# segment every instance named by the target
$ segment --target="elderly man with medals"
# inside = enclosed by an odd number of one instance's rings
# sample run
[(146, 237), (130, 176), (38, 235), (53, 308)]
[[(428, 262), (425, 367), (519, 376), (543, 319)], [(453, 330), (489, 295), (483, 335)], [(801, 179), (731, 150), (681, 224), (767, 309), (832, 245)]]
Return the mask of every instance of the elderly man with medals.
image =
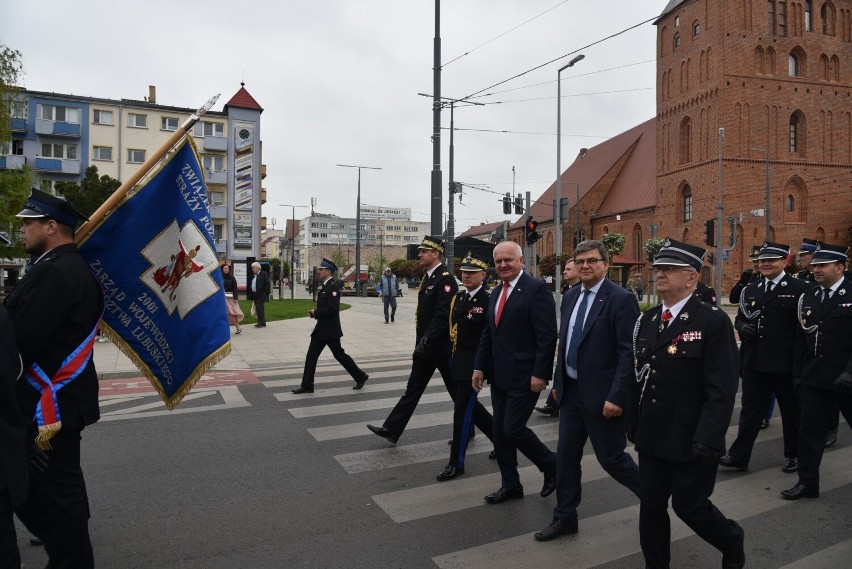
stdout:
[(724, 453), (726, 432), (732, 415), (737, 388), (738, 360), (733, 329), (729, 317), (715, 306), (705, 303), (694, 293), (705, 252), (703, 248), (667, 239), (654, 260), (657, 289), (663, 304), (644, 312), (637, 321), (634, 333), (634, 356), (637, 381), (632, 385), (627, 410), (627, 432), (639, 456), (640, 484), (640, 541), (647, 569), (669, 568), (671, 534), (668, 504), (683, 522), (699, 536), (721, 552), (723, 569), (739, 569), (745, 565), (743, 529), (733, 520), (727, 519), (709, 499), (715, 487), (718, 458)]

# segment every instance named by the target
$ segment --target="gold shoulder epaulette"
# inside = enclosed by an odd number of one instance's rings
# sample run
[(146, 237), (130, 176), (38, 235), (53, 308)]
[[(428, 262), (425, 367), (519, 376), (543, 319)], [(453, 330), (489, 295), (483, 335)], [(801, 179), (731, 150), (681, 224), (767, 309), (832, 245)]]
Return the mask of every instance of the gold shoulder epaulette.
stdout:
[(448, 271), (444, 271), (442, 275), (443, 276), (448, 276), (450, 273)]

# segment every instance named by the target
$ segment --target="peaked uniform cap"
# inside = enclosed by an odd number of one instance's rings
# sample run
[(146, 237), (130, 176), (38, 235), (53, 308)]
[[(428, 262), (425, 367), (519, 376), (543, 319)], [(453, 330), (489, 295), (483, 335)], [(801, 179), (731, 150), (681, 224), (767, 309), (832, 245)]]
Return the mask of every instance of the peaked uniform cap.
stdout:
[(804, 238), (801, 245), (797, 255), (813, 254), (816, 249), (818, 244), (818, 240)]
[(848, 247), (819, 242), (813, 256), (811, 264), (825, 264), (837, 262), (842, 263), (847, 263), (848, 253)]
[(475, 256), (469, 251), (462, 261), (459, 270), (469, 272), (486, 271), (488, 267), (488, 261), (483, 259), (479, 256)]
[(319, 266), (323, 268), (325, 268), (329, 270), (333, 273), (337, 271), (337, 268), (335, 264), (329, 260), (325, 258), (322, 258), (322, 259)]
[(760, 253), (761, 245), (753, 245), (750, 252), (749, 257), (748, 257), (750, 261), (754, 261), (758, 260)]
[(761, 247), (758, 260), (767, 260), (786, 259), (788, 256), (791, 248), (789, 245), (765, 241)]
[(443, 254), (445, 250), (444, 246), (444, 242), (439, 238), (434, 237), (430, 236), (425, 236), (418, 248), (418, 249), (425, 250), (433, 250)]
[(15, 215), (19, 218), (43, 218), (52, 219), (61, 224), (75, 228), (81, 220), (86, 222), (87, 218), (77, 210), (71, 202), (65, 199), (54, 196), (33, 188), (22, 210)]
[(691, 267), (697, 271), (701, 270), (706, 249), (696, 246), (666, 238), (662, 247), (657, 254), (653, 262), (653, 266), (672, 266)]

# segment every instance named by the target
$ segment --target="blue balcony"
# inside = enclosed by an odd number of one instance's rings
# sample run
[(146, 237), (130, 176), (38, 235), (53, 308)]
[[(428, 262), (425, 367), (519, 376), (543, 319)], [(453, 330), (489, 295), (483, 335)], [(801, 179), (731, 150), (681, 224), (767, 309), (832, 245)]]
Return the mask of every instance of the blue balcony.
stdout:
[(48, 135), (80, 138), (81, 128), (80, 124), (69, 123), (65, 122), (42, 119), (36, 119), (36, 133), (40, 135)]
[(10, 127), (12, 132), (25, 133), (27, 132), (27, 123), (26, 119), (22, 118), (12, 118), (10, 122)]
[(52, 158), (36, 157), (35, 162), (35, 171), (63, 174), (68, 174), (79, 175), (81, 171), (80, 161), (75, 159), (56, 159)]
[(21, 155), (6, 155), (4, 156), (0, 156), (0, 170), (4, 170), (21, 169), (25, 167), (26, 163), (26, 157)]

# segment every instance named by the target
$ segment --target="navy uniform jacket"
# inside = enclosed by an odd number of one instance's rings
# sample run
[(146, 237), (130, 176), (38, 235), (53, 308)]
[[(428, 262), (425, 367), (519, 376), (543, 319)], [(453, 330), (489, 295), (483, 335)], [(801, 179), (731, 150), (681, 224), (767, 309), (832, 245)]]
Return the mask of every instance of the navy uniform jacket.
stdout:
[[(65, 244), (50, 251), (29, 270), (5, 301), (17, 335), (18, 345), (25, 369), (35, 361), (49, 377), (53, 377), (63, 361), (80, 346), (97, 325), (104, 309), (104, 298), (100, 287), (74, 244)], [(90, 359), (82, 374), (57, 391), (62, 429), (78, 429), (99, 421), (98, 381), (93, 359)], [(17, 387), (19, 405), (26, 421), (33, 421), (40, 394), (26, 380), (20, 380)]]
[(802, 384), (823, 389), (834, 390), (833, 383), (843, 371), (852, 373), (852, 280), (846, 277), (823, 307), (821, 303), (821, 287), (809, 289), (802, 297), (799, 309), (802, 321), (807, 328), (816, 327), (810, 333), (799, 326), (793, 375), (801, 379)]
[[(470, 382), (474, 368), (475, 358), (483, 330), (486, 324), (489, 300), (489, 293), (483, 285), (471, 299), (467, 299), (467, 289), (460, 290), (456, 295), (451, 316), (450, 329), (455, 336), (452, 364), (452, 376), (454, 381), (463, 382)], [(486, 377), (490, 378), (489, 370), (483, 370)]]
[(437, 266), (430, 277), (424, 276), (418, 294), (418, 302), (416, 310), (416, 343), (420, 342), (421, 338), (427, 337), (426, 356), (432, 358), (450, 357), (451, 347), (449, 335), (449, 312), (451, 300), (458, 290), (457, 282), (443, 263)]
[[(812, 285), (789, 275), (785, 274), (782, 279), (769, 293), (765, 293), (765, 279), (752, 282), (741, 292), (741, 306), (735, 320), (735, 327), (739, 333), (744, 325), (756, 326), (759, 335), (751, 340), (741, 336), (741, 347), (740, 356), (743, 369), (767, 373), (791, 374), (796, 333), (798, 327), (797, 316), (797, 305), (799, 297)], [(749, 319), (743, 309), (743, 305), (750, 314), (759, 310), (760, 314)]]
[(709, 304), (716, 304), (716, 290), (703, 283), (698, 282), (696, 288), (695, 294), (699, 296), (702, 301)]
[(315, 338), (328, 340), (333, 339), (338, 339), (343, 336), (339, 314), (340, 299), (341, 295), (334, 279), (330, 279), (319, 287), (317, 298), (317, 305), (314, 311), (314, 316), (317, 322), (311, 336)]
[(733, 328), (726, 313), (692, 295), (679, 314), (662, 333), (658, 332), (662, 307), (651, 308), (639, 317), (634, 335), (634, 350), (637, 372), (644, 381), (631, 383), (626, 431), (635, 433), (635, 449), (640, 453), (672, 461), (691, 461), (693, 442), (701, 443), (720, 452), (725, 453), (725, 436), (731, 420), (738, 384), (738, 359)]
[[(14, 507), (23, 502), (27, 495), (27, 460), (26, 425), (15, 398), (16, 379), (22, 371), (14, 332), (11, 321), (5, 308), (0, 304), (0, 496), (6, 492), (9, 501), (7, 505)], [(5, 500), (0, 499), (0, 506), (4, 506)]]
[(506, 304), (502, 311), (500, 323), (496, 325), (496, 304), (501, 294), (503, 284), (491, 290), (487, 319), (487, 324), (484, 328), (476, 358), (475, 369), (485, 372), (488, 368), (493, 370), (492, 384), (503, 390), (530, 390), (530, 380), (533, 375), (548, 382), (552, 376), (557, 334), (554, 295), (546, 283), (523, 272), (514, 289), (508, 297)]
[(811, 284), (811, 286), (816, 283), (812, 272), (808, 270), (803, 270), (798, 272), (795, 276), (799, 279)]

